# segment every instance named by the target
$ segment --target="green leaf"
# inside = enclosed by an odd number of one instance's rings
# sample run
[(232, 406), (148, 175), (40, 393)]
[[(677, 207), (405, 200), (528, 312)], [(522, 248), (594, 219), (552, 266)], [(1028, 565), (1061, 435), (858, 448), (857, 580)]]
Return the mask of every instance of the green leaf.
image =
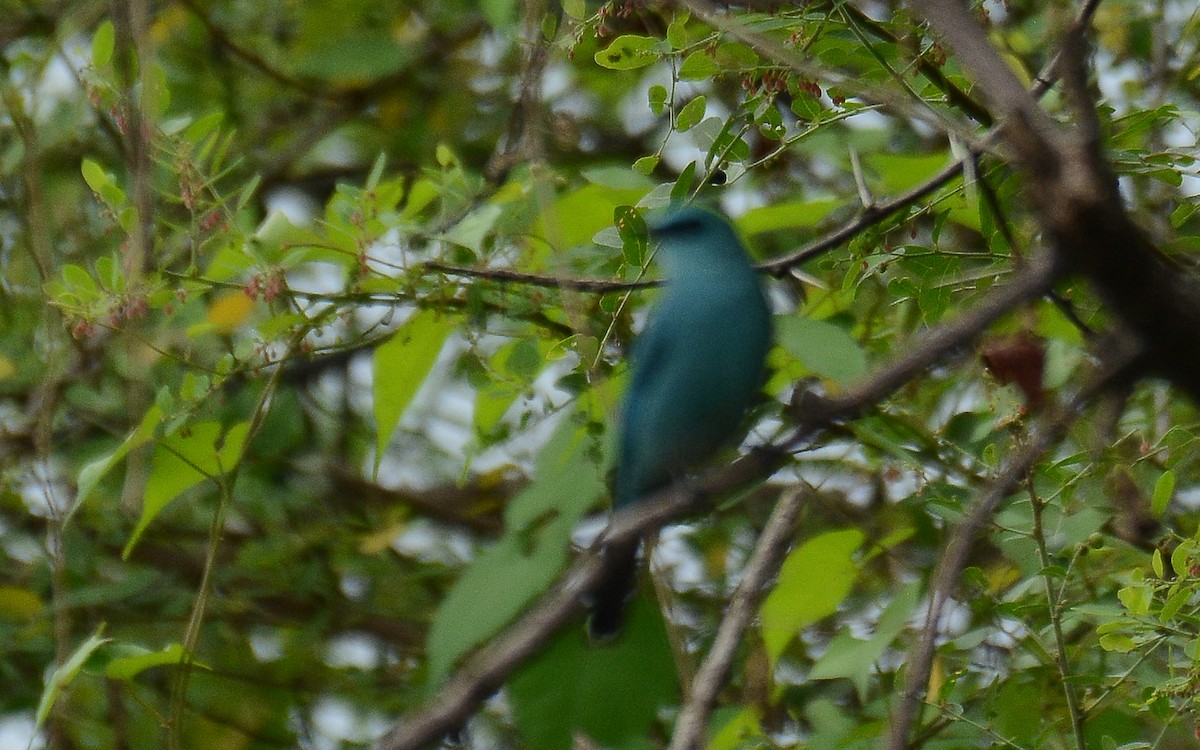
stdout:
[(1137, 648), (1137, 643), (1128, 635), (1116, 633), (1110, 633), (1100, 636), (1099, 641), (1100, 647), (1107, 651), (1113, 651), (1121, 653), (1127, 653)]
[(408, 321), (387, 341), (376, 348), (374, 355), (374, 414), (377, 428), (375, 466), (377, 472), (386, 447), (401, 417), (419, 388), (429, 374), (447, 338), (454, 327), (457, 319), (431, 310), (422, 310)]
[(648, 101), (651, 112), (655, 115), (660, 115), (664, 112), (668, 96), (668, 90), (662, 84), (654, 84), (649, 88), (648, 95)]
[(304, 75), (346, 84), (359, 84), (390, 75), (394, 75), (405, 69), (413, 60), (414, 54), (412, 45), (399, 44), (389, 29), (377, 28), (354, 30), (344, 29), (337, 33), (326, 33), (314, 34), (314, 39), (318, 40), (318, 45), (295, 58), (295, 71)]
[(100, 480), (114, 466), (127, 455), (129, 451), (149, 441), (163, 418), (163, 411), (154, 405), (148, 411), (138, 426), (114, 451), (96, 458), (83, 466), (77, 478), (77, 490), (74, 502), (67, 514), (68, 520), (90, 495)]
[(842, 630), (830, 643), (826, 651), (814, 666), (809, 675), (812, 680), (847, 678), (854, 684), (861, 699), (865, 700), (869, 688), (870, 678), (880, 657), (888, 648), (894, 639), (907, 627), (907, 623), (920, 599), (920, 583), (914, 582), (900, 591), (887, 606), (876, 624), (874, 633), (867, 641), (856, 638), (847, 630)]
[(632, 166), (633, 170), (641, 174), (650, 175), (658, 165), (660, 157), (651, 155), (651, 156), (642, 157), (635, 161)]
[(1189, 539), (1185, 539), (1175, 547), (1171, 554), (1171, 566), (1177, 575), (1186, 574), (1190, 567), (1191, 561), (1195, 556), (1197, 545), (1196, 541)]
[(223, 433), (221, 424), (216, 421), (206, 421), (182, 427), (174, 433), (159, 440), (156, 446), (146, 486), (141, 514), (122, 553), (126, 560), (146, 528), (169, 503), (185, 491), (207, 480), (215, 479), (232, 470), (238, 464), (250, 426), (249, 420), (237, 423)]
[(553, 582), (568, 559), (571, 536), (578, 522), (606, 493), (596, 436), (581, 422), (582, 412), (567, 418), (542, 450), (533, 482), (505, 507), (506, 534), (476, 558), (450, 590), (435, 615), (428, 634), (429, 671), (431, 684), (437, 684), (464, 654), (493, 635), (524, 610), (527, 604)]
[(111, 639), (101, 637), (105, 627), (102, 623), (87, 640), (77, 648), (65, 662), (51, 672), (46, 681), (36, 713), (36, 726), (39, 728), (43, 726), (58, 698), (66, 687), (70, 685), (92, 653)]
[(615, 642), (598, 647), (589, 642), (584, 629), (579, 623), (561, 630), (536, 657), (521, 668), (508, 684), (514, 720), (525, 741), (522, 746), (537, 750), (556, 750), (572, 747), (572, 737), (581, 732), (603, 747), (624, 748), (641, 745), (652, 731), (660, 711), (679, 702), (674, 660), (664, 623), (657, 607), (642, 597), (631, 604), (622, 633)]
[(843, 203), (833, 199), (823, 199), (810, 201), (796, 201), (771, 205), (752, 209), (737, 219), (737, 225), (740, 230), (749, 235), (781, 230), (810, 229), (818, 225), (834, 210)]
[(585, 0), (563, 0), (563, 9), (567, 16), (577, 21), (583, 21), (588, 17), (588, 13)]
[(507, 384), (499, 383), (477, 389), (474, 410), (474, 421), (477, 432), (482, 435), (487, 435), (492, 433), (498, 425), (500, 420), (512, 405), (519, 394)]
[(890, 193), (902, 192), (924, 182), (947, 166), (952, 157), (948, 152), (938, 152), (931, 154), (922, 154), (918, 155), (906, 154), (874, 153), (864, 158), (864, 162), (880, 178), (879, 183), (883, 191)]
[(201, 117), (190, 124), (183, 132), (183, 138), (191, 143), (198, 144), (217, 129), (224, 119), (224, 111), (217, 110)]
[(113, 23), (106, 19), (97, 28), (93, 36), (91, 52), (91, 62), (96, 68), (104, 67), (110, 62), (114, 48), (115, 32)]
[[(747, 706), (733, 714), (732, 718), (724, 722), (713, 735), (707, 746), (707, 750), (734, 750), (738, 748), (770, 746), (771, 743), (764, 741), (747, 745), (747, 739), (761, 738), (764, 733), (758, 715), (757, 707)], [(721, 712), (728, 713), (719, 709), (713, 713), (713, 726), (718, 725)]]
[(446, 240), (470, 249), (478, 253), (482, 253), (484, 238), (494, 230), (497, 220), (501, 217), (503, 212), (502, 207), (494, 203), (486, 203), (468, 214), (445, 235)]
[(659, 42), (657, 38), (626, 34), (618, 37), (605, 49), (595, 53), (594, 59), (597, 64), (608, 69), (619, 70), (629, 70), (645, 67), (656, 62), (659, 57), (654, 51)]
[(555, 246), (571, 247), (588, 242), (601, 230), (611, 227), (615, 209), (619, 206), (636, 204), (646, 191), (643, 187), (620, 188), (594, 183), (590, 183), (565, 194), (544, 210), (540, 216), (534, 234), (550, 239)]
[(712, 55), (704, 50), (699, 50), (690, 54), (684, 61), (679, 70), (678, 76), (680, 80), (685, 81), (710, 79), (718, 74), (720, 70)]
[(1164, 513), (1173, 495), (1176, 484), (1176, 476), (1173, 471), (1167, 470), (1162, 473), (1156, 481), (1152, 497), (1151, 506), (1151, 511), (1155, 517), (1161, 517)]
[(1170, 595), (1159, 613), (1159, 621), (1166, 624), (1173, 620), (1183, 606), (1190, 600), (1195, 591), (1189, 586), (1184, 586)]
[(676, 119), (676, 129), (680, 132), (685, 132), (700, 122), (704, 117), (706, 110), (706, 99), (704, 95), (699, 95), (686, 104), (679, 112)]
[(801, 315), (777, 317), (778, 340), (781, 346), (813, 373), (842, 385), (851, 383), (863, 377), (867, 371), (867, 357), (857, 341), (838, 325), (825, 321), (812, 319)]
[(684, 10), (677, 13), (669, 24), (665, 35), (668, 42), (673, 50), (679, 50), (687, 46), (688, 40), (686, 30), (686, 26), (691, 14)]
[(480, 0), (480, 9), (490, 26), (497, 30), (504, 31), (509, 29), (515, 21), (517, 16), (516, 0)]
[(96, 193), (100, 194), (106, 186), (111, 185), (112, 181), (107, 172), (97, 162), (86, 158), (82, 161), (81, 172), (87, 185)]
[(168, 81), (165, 72), (159, 64), (150, 64), (147, 69), (141, 94), (142, 103), (145, 109), (152, 114), (156, 120), (161, 119), (170, 105), (170, 91)]
[(129, 681), (145, 670), (159, 666), (182, 664), (187, 656), (182, 644), (172, 643), (157, 652), (134, 645), (127, 645), (113, 648), (118, 654), (108, 662), (104, 670), (105, 676), (111, 679)]
[(766, 651), (773, 662), (777, 661), (790, 641), (804, 628), (833, 613), (848, 594), (859, 572), (852, 556), (862, 543), (864, 536), (856, 528), (823, 533), (791, 552), (781, 568), (777, 583), (760, 608), (762, 633)]
[(1139, 616), (1148, 614), (1153, 600), (1153, 592), (1149, 586), (1143, 583), (1121, 588), (1118, 592), (1118, 598), (1132, 616)]

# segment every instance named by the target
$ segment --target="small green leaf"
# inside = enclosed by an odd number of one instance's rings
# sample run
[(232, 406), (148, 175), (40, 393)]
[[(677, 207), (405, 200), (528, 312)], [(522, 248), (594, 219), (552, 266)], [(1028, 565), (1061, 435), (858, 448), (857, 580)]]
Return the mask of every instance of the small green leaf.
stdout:
[(1124, 587), (1118, 591), (1118, 598), (1130, 613), (1135, 616), (1148, 614), (1153, 598), (1152, 592), (1148, 585), (1140, 584)]
[(1136, 642), (1127, 635), (1115, 633), (1110, 633), (1101, 636), (1099, 639), (1100, 646), (1107, 651), (1113, 651), (1121, 653), (1127, 653), (1137, 648)]
[(107, 19), (98, 26), (93, 36), (91, 54), (92, 64), (97, 67), (104, 67), (110, 62), (114, 48), (115, 36), (114, 24)]
[(142, 672), (153, 667), (180, 664), (185, 660), (186, 653), (181, 644), (175, 642), (165, 647), (160, 651), (152, 651), (132, 644), (113, 649), (119, 653), (106, 664), (104, 671), (105, 676), (111, 679), (129, 681)]
[(496, 429), (500, 420), (516, 400), (518, 394), (506, 384), (500, 383), (491, 386), (477, 389), (474, 411), (474, 421), (477, 432), (481, 435), (489, 435)]
[(653, 155), (640, 158), (631, 166), (633, 170), (645, 175), (650, 175), (658, 165), (659, 161), (659, 157)]
[(562, 7), (567, 16), (577, 21), (584, 21), (588, 16), (588, 14), (585, 0), (563, 0)]
[(145, 530), (169, 503), (185, 491), (205, 481), (217, 478), (232, 470), (238, 464), (250, 426), (249, 420), (237, 423), (224, 432), (218, 421), (204, 421), (183, 427), (159, 440), (156, 446), (144, 495), (141, 514), (122, 553), (123, 558), (127, 558)]
[(1190, 587), (1184, 586), (1170, 595), (1159, 613), (1159, 621), (1165, 624), (1173, 620), (1180, 610), (1190, 599), (1195, 591)]
[(107, 186), (111, 184), (111, 179), (107, 172), (96, 162), (90, 159), (85, 158), (82, 163), (81, 167), (81, 171), (85, 181), (92, 190), (98, 194)]
[(684, 81), (697, 80), (704, 80), (714, 77), (719, 71), (717, 64), (711, 55), (703, 49), (690, 54), (681, 66), (678, 73), (679, 79)]
[(183, 132), (183, 138), (189, 142), (194, 144), (198, 144), (216, 130), (220, 125), (224, 118), (224, 112), (217, 110), (199, 118), (187, 126)]
[(153, 436), (163, 417), (163, 411), (155, 405), (149, 409), (137, 428), (112, 452), (101, 456), (86, 464), (80, 471), (77, 481), (77, 490), (73, 504), (67, 515), (68, 520), (90, 495), (102, 477), (132, 449), (148, 442)]
[(495, 203), (485, 203), (469, 213), (446, 233), (445, 237), (448, 241), (469, 249), (478, 253), (482, 252), (484, 239), (494, 230), (497, 220), (502, 217), (503, 209)]
[[(777, 583), (760, 608), (763, 640), (768, 654), (774, 662), (801, 629), (833, 613), (846, 596), (859, 572), (852, 556), (862, 544), (863, 534), (855, 528), (823, 533), (791, 552), (781, 568)], [(813, 581), (820, 581), (820, 585), (813, 585)]]
[(777, 318), (778, 340), (782, 347), (812, 372), (842, 385), (849, 384), (863, 377), (867, 371), (867, 357), (857, 341), (841, 327), (827, 321), (815, 320), (799, 314)]
[(374, 355), (374, 413), (377, 431), (375, 465), (377, 471), (386, 447), (397, 424), (421, 385), (425, 381), (456, 321), (453, 317), (439, 314), (431, 310), (422, 310), (408, 321), (390, 338), (376, 349)]
[(687, 46), (688, 41), (686, 30), (686, 25), (689, 19), (690, 15), (685, 9), (677, 13), (668, 26), (665, 37), (673, 50), (680, 50)]
[(667, 100), (669, 95), (666, 87), (660, 84), (653, 84), (648, 91), (648, 100), (651, 111), (654, 115), (661, 115), (665, 110)]
[(66, 264), (62, 270), (62, 274), (65, 286), (74, 294), (82, 298), (91, 296), (99, 292), (96, 282), (88, 271), (80, 266), (73, 264)]
[(689, 193), (695, 180), (695, 175), (697, 168), (697, 162), (691, 161), (680, 173), (671, 189), (670, 197), (672, 201), (680, 201)]
[(1191, 560), (1194, 556), (1197, 544), (1193, 539), (1188, 539), (1183, 541), (1175, 547), (1171, 554), (1171, 566), (1177, 575), (1190, 575), (1189, 571)]
[(500, 31), (506, 31), (512, 26), (516, 19), (517, 11), (515, 0), (480, 0), (479, 6), (485, 18), (491, 27)]
[(619, 70), (630, 70), (648, 66), (656, 62), (659, 56), (653, 51), (660, 41), (652, 37), (633, 35), (623, 35), (618, 37), (605, 49), (595, 53), (594, 59), (597, 64), (608, 69)]
[(694, 126), (702, 120), (706, 111), (706, 96), (699, 95), (686, 104), (679, 112), (676, 118), (676, 129), (680, 132), (685, 132)]
[(1151, 504), (1151, 511), (1155, 517), (1161, 517), (1164, 513), (1173, 495), (1176, 484), (1176, 476), (1173, 471), (1167, 470), (1160, 475), (1155, 484)]
[(60, 694), (74, 679), (94, 651), (111, 640), (101, 637), (105, 627), (102, 623), (91, 636), (82, 644), (75, 651), (67, 660), (53, 671), (47, 679), (36, 714), (36, 726), (39, 728), (43, 726)]
[(146, 110), (153, 114), (156, 119), (161, 119), (169, 107), (171, 99), (169, 85), (165, 72), (159, 64), (150, 64), (147, 69), (143, 87), (141, 93), (142, 103)]

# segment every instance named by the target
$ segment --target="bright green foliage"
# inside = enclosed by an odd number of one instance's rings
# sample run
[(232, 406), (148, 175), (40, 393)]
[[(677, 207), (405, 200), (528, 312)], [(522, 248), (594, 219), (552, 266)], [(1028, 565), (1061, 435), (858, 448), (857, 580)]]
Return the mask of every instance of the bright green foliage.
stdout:
[(377, 472), (384, 452), (400, 418), (432, 368), (455, 321), (430, 311), (423, 311), (407, 322), (389, 340), (374, 349), (374, 384), (373, 401), (377, 432), (375, 468)]
[[(778, 581), (761, 608), (763, 641), (771, 660), (777, 660), (785, 647), (800, 630), (834, 613), (849, 592), (858, 572), (851, 557), (863, 541), (862, 533), (854, 529), (826, 533), (807, 542), (791, 553), (781, 569)], [(813, 581), (820, 581), (822, 585), (814, 586)]]

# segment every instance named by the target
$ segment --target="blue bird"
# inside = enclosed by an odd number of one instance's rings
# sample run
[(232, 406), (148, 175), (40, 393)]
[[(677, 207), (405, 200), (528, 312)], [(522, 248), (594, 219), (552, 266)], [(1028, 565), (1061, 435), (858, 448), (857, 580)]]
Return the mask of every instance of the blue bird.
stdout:
[[(657, 257), (665, 268), (666, 286), (631, 352), (631, 378), (621, 410), (614, 506), (618, 510), (642, 499), (708, 461), (718, 449), (740, 436), (739, 428), (765, 380), (765, 360), (771, 341), (771, 316), (757, 276), (736, 233), (725, 219), (710, 211), (694, 207), (675, 207), (650, 225), (651, 237), (659, 242)], [(638, 540), (605, 548), (602, 580), (591, 590), (589, 632), (594, 640), (605, 640), (617, 634), (636, 578)]]

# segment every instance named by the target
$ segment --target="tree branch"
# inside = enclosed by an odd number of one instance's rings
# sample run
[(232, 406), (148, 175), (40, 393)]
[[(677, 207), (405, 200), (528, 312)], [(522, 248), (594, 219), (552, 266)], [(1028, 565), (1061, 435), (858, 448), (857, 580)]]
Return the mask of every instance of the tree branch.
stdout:
[(1009, 143), (1025, 173), (1030, 204), (1046, 232), (1071, 269), (1091, 280), (1105, 302), (1143, 343), (1145, 370), (1166, 378), (1200, 403), (1200, 346), (1196, 346), (1200, 323), (1200, 279), (1182, 270), (1159, 252), (1126, 212), (1118, 190), (1116, 177), (1100, 152), (1093, 105), (1086, 105), (1084, 53), (1080, 27), (1070, 31), (1056, 68), (1068, 75), (1066, 94), (1081, 124), (1072, 133), (1059, 128), (1025, 92), (964, 6), (956, 0), (914, 0), (914, 4), (955, 50), (1001, 116), (1000, 137)]
[(689, 698), (678, 716), (669, 750), (697, 750), (704, 747), (709, 720), (719, 692), (727, 677), (733, 658), (753, 620), (770, 581), (777, 573), (787, 554), (795, 526), (802, 507), (803, 493), (792, 489), (781, 497), (761, 534), (754, 551), (733, 594), (712, 646), (693, 680)]
[(378, 743), (377, 750), (415, 750), (460, 726), (505, 679), (576, 613), (581, 595), (592, 588), (602, 570), (598, 550), (605, 544), (631, 540), (704, 507), (708, 500), (768, 476), (783, 465), (793, 450), (830, 423), (850, 418), (882, 399), (941, 358), (966, 345), (995, 320), (1021, 304), (1042, 294), (1055, 279), (1055, 267), (1050, 257), (1040, 257), (1023, 267), (1012, 283), (994, 289), (963, 316), (917, 338), (904, 354), (865, 382), (836, 398), (825, 398), (804, 392), (792, 409), (798, 428), (783, 445), (757, 449), (721, 469), (704, 474), (698, 483), (682, 482), (615, 515), (601, 538), (565, 572), (559, 580), (530, 610), (484, 647), (471, 654), (431, 701), (391, 728)]
[(922, 703), (922, 693), (928, 683), (940, 618), (944, 607), (964, 568), (972, 545), (981, 530), (991, 519), (1000, 503), (1027, 477), (1033, 466), (1062, 436), (1079, 415), (1085, 405), (1110, 386), (1127, 376), (1129, 368), (1136, 362), (1140, 353), (1135, 342), (1123, 338), (1110, 352), (1088, 382), (1065, 404), (1054, 410), (1037, 425), (1026, 443), (1010, 456), (991, 482), (977, 498), (969, 515), (954, 529), (933, 576), (922, 636), (910, 649), (905, 660), (906, 668), (903, 688), (893, 709), (885, 746), (886, 750), (905, 750), (909, 733)]

